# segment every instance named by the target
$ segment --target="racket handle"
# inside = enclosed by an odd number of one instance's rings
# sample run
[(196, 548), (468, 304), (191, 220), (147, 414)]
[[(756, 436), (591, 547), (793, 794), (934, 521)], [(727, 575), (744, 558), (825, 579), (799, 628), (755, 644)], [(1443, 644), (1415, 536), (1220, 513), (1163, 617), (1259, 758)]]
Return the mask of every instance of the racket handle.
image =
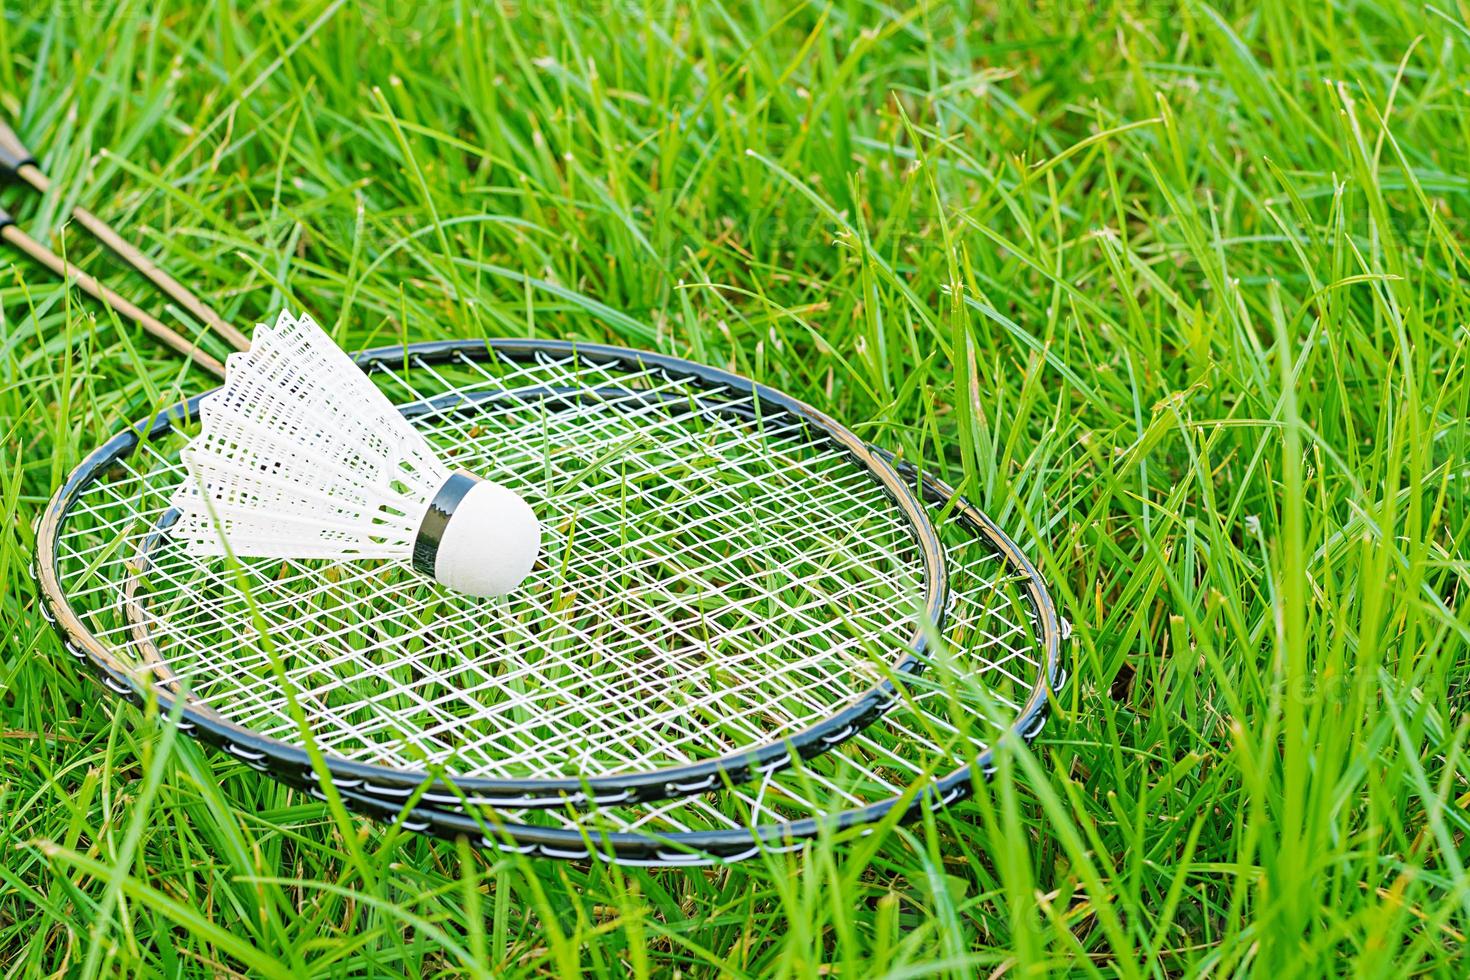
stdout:
[(0, 236), (63, 279), (73, 281), (85, 292), (138, 323), (148, 334), (216, 376), (223, 378), (225, 371), (222, 363), (149, 314), (58, 255), (20, 229), (8, 213), (0, 210)]
[(34, 157), (21, 141), (15, 132), (4, 122), (0, 120), (0, 172), (18, 176), (21, 168), (26, 166), (35, 167), (36, 161)]

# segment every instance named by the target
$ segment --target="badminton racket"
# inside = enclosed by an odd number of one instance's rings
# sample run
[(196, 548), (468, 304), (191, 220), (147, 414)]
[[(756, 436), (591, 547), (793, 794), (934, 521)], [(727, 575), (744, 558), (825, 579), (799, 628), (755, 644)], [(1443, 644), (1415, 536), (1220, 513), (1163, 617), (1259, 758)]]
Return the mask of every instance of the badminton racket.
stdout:
[[(1055, 610), (1044, 581), (1014, 542), (979, 510), (932, 477), (924, 481), (925, 498), (946, 547), (953, 600), (943, 637), (928, 670), (906, 683), (897, 708), (841, 746), (796, 766), (720, 792), (650, 803), (579, 810), (494, 811), (458, 801), (447, 806), (424, 797), (405, 811), (402, 802), (355, 790), (344, 791), (349, 806), (414, 831), (450, 838), (462, 835), (488, 849), (540, 857), (662, 867), (731, 863), (764, 853), (797, 850), (823, 834), (849, 838), (871, 834), (884, 822), (906, 822), (929, 810), (940, 810), (972, 794), (977, 782), (995, 775), (997, 749), (1004, 738), (1029, 743), (1039, 735), (1068, 678), (1061, 656), (1072, 628)], [(320, 797), (321, 788), (305, 782), (303, 788)]]
[(39, 526), (37, 571), (45, 604), (69, 650), (99, 670), (110, 689), (135, 700), (183, 701), (183, 722), (200, 737), (283, 779), (301, 779), (311, 767), (293, 701), (341, 787), (402, 799), (430, 780), (438, 798), (522, 806), (623, 802), (688, 794), (754, 778), (840, 744), (897, 702), (901, 680), (921, 667), (929, 631), (941, 627), (946, 600), (944, 560), (931, 522), (905, 481), (847, 430), (799, 402), (733, 375), (670, 357), (597, 345), (505, 340), (379, 350), (359, 358), (379, 378), (410, 362), (431, 385), (399, 409), (455, 465), (506, 478), (542, 517), (545, 559), (505, 605), (491, 608), (438, 588), (397, 564), (242, 559), (239, 569), (191, 553), (170, 536), (170, 494), (184, 476), (178, 452), (197, 423), (199, 399), (119, 435), (90, 455), (58, 491)]

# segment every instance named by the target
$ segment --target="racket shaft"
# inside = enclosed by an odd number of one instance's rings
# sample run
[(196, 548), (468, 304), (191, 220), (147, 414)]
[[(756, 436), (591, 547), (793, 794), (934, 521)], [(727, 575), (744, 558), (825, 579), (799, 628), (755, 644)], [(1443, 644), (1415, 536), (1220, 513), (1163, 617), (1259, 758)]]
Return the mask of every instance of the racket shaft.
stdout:
[[(249, 350), (249, 340), (242, 332), (222, 319), (218, 314), (189, 289), (172, 277), (100, 218), (84, 208), (78, 206), (71, 211), (76, 220), (108, 248), (115, 253), (167, 295), (238, 350)], [(50, 186), (49, 179), (33, 165), (23, 165), (16, 172), (38, 191), (44, 193)]]
[(120, 313), (139, 323), (148, 334), (216, 376), (224, 377), (224, 367), (222, 363), (170, 328), (87, 273), (73, 265), (21, 230), (18, 226), (10, 224), (1, 231), (6, 240), (62, 278), (73, 281), (86, 293), (105, 302)]

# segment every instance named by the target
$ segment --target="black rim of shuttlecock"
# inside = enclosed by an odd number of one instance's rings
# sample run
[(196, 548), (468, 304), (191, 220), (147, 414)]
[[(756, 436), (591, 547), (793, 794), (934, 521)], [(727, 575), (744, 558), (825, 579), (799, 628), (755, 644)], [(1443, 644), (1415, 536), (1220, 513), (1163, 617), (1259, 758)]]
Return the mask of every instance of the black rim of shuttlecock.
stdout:
[[(898, 686), (886, 677), (864, 693), (803, 730), (718, 757), (642, 772), (603, 776), (534, 778), (456, 777), (450, 783), (426, 773), (327, 756), (324, 762), (336, 786), (356, 799), (389, 805), (413, 799), (432, 805), (456, 806), (466, 801), (489, 806), (524, 807), (632, 803), (690, 795), (763, 776), (833, 748), (900, 703)], [(737, 390), (768, 406), (792, 414), (845, 450), (882, 486), (908, 520), (925, 569), (925, 605), (916, 619), (909, 646), (889, 669), (896, 679), (922, 670), (928, 635), (941, 631), (949, 599), (943, 550), (923, 503), (887, 459), (823, 413), (790, 396), (737, 375), (670, 356), (605, 345), (541, 340), (498, 339), (483, 341), (443, 341), (374, 349), (355, 355), (363, 370), (390, 369), (410, 362), (441, 363), (459, 357), (528, 359), (545, 354), (655, 369), (702, 384)], [(144, 443), (155, 441), (196, 420), (206, 392), (125, 430), (88, 456), (55, 493), (38, 527), (35, 571), (45, 615), (53, 622), (66, 649), (92, 667), (109, 690), (137, 704), (156, 702), (160, 715), (169, 715), (174, 699), (132, 671), (88, 630), (62, 590), (57, 562), (60, 536), (67, 513), (85, 489)], [(256, 768), (296, 784), (317, 782), (312, 760), (305, 748), (261, 735), (209, 711), (194, 710), (185, 698), (180, 719), (185, 730)], [(1049, 622), (1056, 620), (1040, 577), (1031, 569), (1031, 599)], [(1025, 563), (1015, 545), (1001, 534), (1004, 551)]]

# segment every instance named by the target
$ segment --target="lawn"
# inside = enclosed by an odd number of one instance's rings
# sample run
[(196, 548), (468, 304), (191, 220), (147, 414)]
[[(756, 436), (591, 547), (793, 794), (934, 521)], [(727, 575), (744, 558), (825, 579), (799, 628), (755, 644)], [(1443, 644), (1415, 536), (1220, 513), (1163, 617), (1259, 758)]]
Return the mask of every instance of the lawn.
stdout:
[(1050, 971), (1108, 976), (1463, 974), (1470, 919), (1470, 719), (1463, 673), (1470, 658), (1470, 15), (1453, 4), (1065, 2), (739, 4), (474, 0), (440, 4), (191, 0), (38, 0), (0, 13), (0, 107), (55, 181), (45, 197), (10, 184), (0, 200), (30, 232), (183, 330), (193, 324), (66, 217), (76, 203), (105, 216), (244, 329), (290, 302), (311, 310), (349, 349), (443, 337), (532, 336), (605, 341), (677, 354), (789, 390), (958, 485), (1034, 558), (1075, 631), (1067, 652), (1073, 678), (1032, 750), (1012, 746), (978, 797), (911, 826), (709, 869), (657, 871), (484, 853), (341, 814), (118, 705), (66, 654), (39, 613), (29, 570), (39, 510), (78, 459), (126, 421), (213, 384), (127, 322), (7, 248), (0, 279), (0, 933), (0, 975), (1012, 976)]

